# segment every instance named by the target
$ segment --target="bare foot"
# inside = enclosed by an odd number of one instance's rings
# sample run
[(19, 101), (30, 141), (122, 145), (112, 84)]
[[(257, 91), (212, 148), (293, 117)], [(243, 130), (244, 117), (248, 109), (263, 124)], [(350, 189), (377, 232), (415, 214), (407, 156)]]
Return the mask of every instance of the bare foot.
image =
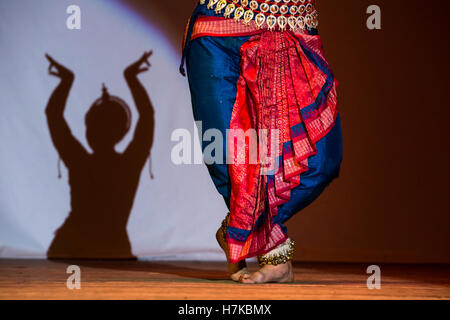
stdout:
[(273, 265), (266, 265), (256, 272), (249, 276), (243, 276), (238, 280), (242, 283), (247, 284), (274, 283), (290, 283), (294, 282), (294, 276), (292, 264), (289, 260), (289, 262), (275, 266)]

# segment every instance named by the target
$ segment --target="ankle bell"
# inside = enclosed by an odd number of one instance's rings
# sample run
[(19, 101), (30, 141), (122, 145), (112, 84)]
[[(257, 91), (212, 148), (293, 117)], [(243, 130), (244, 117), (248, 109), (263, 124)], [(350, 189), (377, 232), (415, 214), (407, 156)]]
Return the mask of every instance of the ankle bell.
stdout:
[(293, 259), (295, 248), (295, 243), (292, 239), (288, 238), (285, 242), (276, 248), (269, 252), (261, 256), (258, 256), (258, 262), (260, 267), (267, 265), (274, 265), (274, 266), (287, 263)]

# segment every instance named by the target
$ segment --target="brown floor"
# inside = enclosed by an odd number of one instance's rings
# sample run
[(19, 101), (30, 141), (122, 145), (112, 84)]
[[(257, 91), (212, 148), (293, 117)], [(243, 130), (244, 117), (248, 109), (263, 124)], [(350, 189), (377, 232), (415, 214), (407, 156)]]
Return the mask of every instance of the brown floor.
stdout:
[[(382, 285), (381, 290), (369, 290), (366, 286), (367, 276), (365, 272), (368, 265), (358, 264), (295, 264), (295, 284), (241, 285), (227, 280), (223, 263), (209, 262), (149, 262), (127, 261), (57, 261), (35, 260), (0, 260), (0, 299), (251, 299), (397, 299), (450, 299), (450, 266), (381, 265)], [(73, 264), (81, 267), (81, 290), (68, 290), (65, 282), (69, 276), (66, 272), (66, 267)]]

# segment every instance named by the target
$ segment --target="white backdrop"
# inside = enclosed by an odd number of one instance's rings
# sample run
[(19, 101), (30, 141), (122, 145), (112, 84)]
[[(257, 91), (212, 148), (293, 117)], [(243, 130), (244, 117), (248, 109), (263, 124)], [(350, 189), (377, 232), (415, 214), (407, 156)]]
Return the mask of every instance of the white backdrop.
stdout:
[[(47, 74), (48, 63), (43, 55), (47, 52), (74, 71), (76, 79), (69, 98), (65, 115), (74, 135), (89, 150), (85, 137), (84, 116), (93, 101), (100, 96), (101, 83), (106, 81), (110, 92), (123, 98), (133, 110), (133, 128), (137, 118), (133, 101), (122, 75), (123, 69), (147, 50), (154, 49), (151, 71), (139, 76), (153, 101), (156, 115), (154, 144), (152, 150), (152, 163), (155, 179), (151, 181), (147, 164), (142, 173), (139, 187), (127, 229), (134, 254), (141, 258), (206, 259), (222, 259), (222, 255), (214, 239), (215, 231), (226, 212), (226, 206), (215, 190), (204, 165), (173, 165), (170, 158), (171, 150), (176, 143), (170, 140), (171, 133), (178, 128), (194, 129), (187, 80), (178, 74), (180, 54), (165, 38), (164, 32), (144, 21), (112, 0), (79, 0), (75, 1), (57, 0), (0, 0), (0, 226), (0, 257), (44, 257), (57, 229), (64, 221), (70, 210), (70, 198), (67, 171), (63, 165), (62, 180), (57, 177), (57, 153), (51, 141), (44, 112), (47, 100), (59, 81)], [(68, 30), (66, 26), (66, 9), (71, 3), (81, 7), (81, 30)], [(117, 149), (123, 151), (133, 133), (132, 129)]]

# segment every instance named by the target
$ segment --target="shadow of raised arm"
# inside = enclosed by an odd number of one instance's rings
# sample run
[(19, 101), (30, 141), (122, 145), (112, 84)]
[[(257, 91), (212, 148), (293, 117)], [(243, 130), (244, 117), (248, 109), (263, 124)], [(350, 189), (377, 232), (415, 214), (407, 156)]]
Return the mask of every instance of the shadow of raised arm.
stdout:
[(50, 61), (49, 70), (49, 74), (61, 79), (61, 81), (52, 94), (46, 108), (46, 114), (49, 128), (52, 140), (61, 158), (66, 165), (69, 166), (75, 161), (79, 160), (82, 155), (87, 154), (87, 152), (77, 139), (73, 136), (69, 127), (64, 117), (64, 112), (68, 96), (74, 80), (74, 74), (68, 69), (57, 62), (50, 56), (46, 53), (46, 58)]
[(125, 156), (133, 158), (143, 166), (150, 153), (151, 148), (153, 144), (154, 134), (154, 109), (149, 97), (145, 89), (137, 77), (137, 75), (148, 70), (150, 66), (148, 59), (152, 54), (152, 50), (146, 53), (138, 60), (125, 69), (124, 76), (130, 89), (138, 111), (139, 117), (133, 138), (129, 145), (125, 151)]

